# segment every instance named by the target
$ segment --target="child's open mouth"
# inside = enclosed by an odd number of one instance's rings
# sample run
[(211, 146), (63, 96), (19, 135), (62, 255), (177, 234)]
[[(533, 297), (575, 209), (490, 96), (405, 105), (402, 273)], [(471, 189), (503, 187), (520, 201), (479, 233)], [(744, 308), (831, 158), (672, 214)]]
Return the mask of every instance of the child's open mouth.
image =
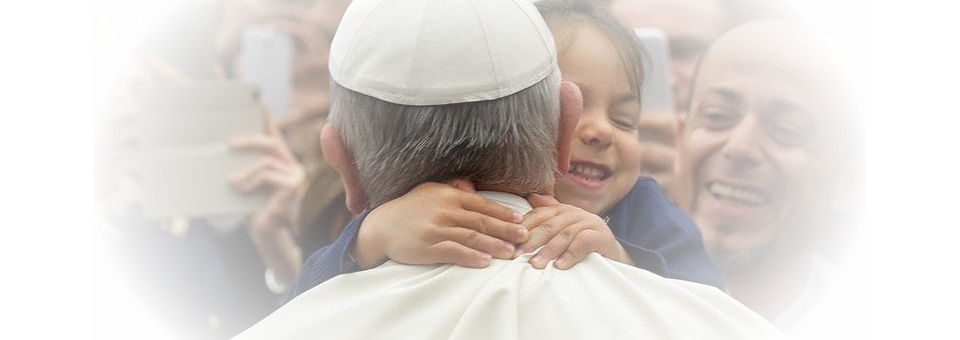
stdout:
[(572, 162), (568, 173), (580, 179), (591, 182), (600, 182), (610, 177), (612, 171), (606, 166), (596, 164), (581, 162)]

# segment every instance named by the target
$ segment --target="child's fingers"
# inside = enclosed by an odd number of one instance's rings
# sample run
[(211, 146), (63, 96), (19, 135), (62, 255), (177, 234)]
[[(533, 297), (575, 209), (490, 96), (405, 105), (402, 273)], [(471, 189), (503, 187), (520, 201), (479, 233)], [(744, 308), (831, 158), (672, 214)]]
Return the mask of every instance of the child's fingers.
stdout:
[(438, 243), (445, 241), (453, 241), (467, 247), (490, 255), (495, 258), (504, 259), (512, 259), (515, 250), (513, 245), (495, 237), (480, 232), (475, 230), (453, 227), (455, 228), (444, 228), (439, 232)]
[(548, 262), (558, 258), (565, 252), (579, 231), (573, 225), (562, 230), (546, 243), (536, 255), (530, 259), (529, 263), (534, 267), (540, 269), (545, 268)]
[(463, 190), (465, 188), (472, 188), (468, 181), (456, 180), (447, 184), (430, 182), (423, 183), (415, 187), (411, 192), (422, 192), (433, 200), (444, 202), (449, 205), (458, 206), (462, 209), (482, 214), (504, 221), (518, 223), (523, 219), (523, 216), (512, 210), (475, 193)]
[(498, 219), (504, 221), (516, 223), (520, 223), (523, 218), (520, 214), (511, 209), (487, 199), (477, 194), (462, 192), (457, 195), (463, 198), (460, 200), (462, 208)]
[(545, 195), (537, 194), (531, 194), (527, 199), (534, 208), (538, 207), (551, 206), (558, 205), (559, 203), (554, 197)]
[(535, 208), (524, 215), (523, 214), (523, 219), (519, 224), (530, 230), (542, 224), (549, 219), (557, 215), (559, 211), (559, 209), (555, 207), (538, 207), (540, 208)]
[(515, 244), (525, 242), (529, 233), (526, 228), (519, 225), (501, 220), (484, 214), (471, 211), (454, 212), (450, 216), (452, 225), (468, 229), (502, 240), (511, 244)]
[(561, 230), (562, 226), (552, 222), (546, 222), (538, 225), (531, 230), (527, 241), (517, 246), (517, 255), (528, 253), (546, 244), (557, 233)]
[(555, 268), (563, 270), (569, 269), (584, 259), (591, 253), (598, 251), (604, 241), (600, 232), (592, 229), (586, 229), (579, 232), (573, 239), (567, 248), (559, 258), (554, 263)]
[(520, 253), (527, 253), (545, 245), (559, 233), (571, 225), (578, 222), (579, 218), (574, 214), (565, 214), (554, 212), (555, 215), (545, 220), (531, 229), (527, 241), (518, 246)]
[(457, 189), (472, 193), (477, 192), (472, 182), (464, 179), (455, 179), (447, 182), (446, 184), (452, 186)]
[(487, 266), (491, 262), (492, 258), (489, 254), (472, 249), (456, 242), (447, 240), (431, 245), (432, 253), (436, 254), (438, 258), (432, 262), (440, 264), (447, 263), (451, 263), (472, 268), (482, 268)]

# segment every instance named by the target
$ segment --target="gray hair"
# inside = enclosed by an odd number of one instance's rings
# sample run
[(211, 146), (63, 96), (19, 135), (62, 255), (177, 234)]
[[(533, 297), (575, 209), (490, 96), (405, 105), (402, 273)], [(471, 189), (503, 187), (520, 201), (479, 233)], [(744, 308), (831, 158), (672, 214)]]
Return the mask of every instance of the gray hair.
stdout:
[(354, 155), (361, 185), (371, 206), (376, 206), (404, 194), (420, 183), (465, 178), (477, 185), (511, 189), (520, 194), (544, 191), (554, 184), (557, 167), (557, 152), (559, 105), (559, 71), (555, 70), (551, 76), (521, 91), (495, 100), (428, 106), (412, 106), (391, 103), (347, 89), (334, 82), (331, 88), (331, 108), (329, 123), (339, 128), (344, 142)]

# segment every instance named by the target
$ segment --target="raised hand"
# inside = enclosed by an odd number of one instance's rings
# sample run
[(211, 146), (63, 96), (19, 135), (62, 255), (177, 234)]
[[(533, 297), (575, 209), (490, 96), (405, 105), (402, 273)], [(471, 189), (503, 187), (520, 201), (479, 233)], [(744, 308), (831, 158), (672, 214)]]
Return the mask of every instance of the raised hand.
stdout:
[(300, 201), (305, 184), (306, 172), (303, 166), (292, 154), (286, 144), (281, 133), (274, 123), (265, 117), (268, 130), (266, 134), (237, 137), (229, 141), (230, 149), (235, 152), (256, 152), (262, 155), (260, 161), (252, 167), (232, 175), (229, 181), (233, 188), (242, 193), (265, 191), (270, 193), (266, 205), (247, 219), (247, 231), (268, 267), (272, 269), (277, 280), (283, 282), (291, 282), (298, 274), (302, 256), (294, 238), (293, 230), (299, 222), (296, 217), (295, 203)]

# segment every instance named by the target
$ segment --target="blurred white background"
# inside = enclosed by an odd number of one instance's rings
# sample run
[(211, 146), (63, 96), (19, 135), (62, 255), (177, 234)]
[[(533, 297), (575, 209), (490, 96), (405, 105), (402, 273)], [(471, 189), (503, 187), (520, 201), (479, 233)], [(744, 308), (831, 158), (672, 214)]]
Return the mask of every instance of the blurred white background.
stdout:
[[(9, 1), (0, 6), (0, 52), (0, 83), (4, 92), (2, 184), (4, 194), (1, 247), (4, 260), (2, 281), (6, 326), (2, 338), (90, 337), (96, 315), (107, 317), (120, 335), (136, 329), (147, 338), (164, 338), (116, 276), (96, 244), (90, 190), (93, 119), (113, 73), (138, 36), (159, 19), (167, 8), (182, 0)], [(856, 253), (865, 261), (868, 338), (958, 338), (953, 309), (958, 303), (960, 248), (956, 205), (960, 168), (956, 164), (960, 130), (956, 100), (960, 97), (957, 84), (956, 13), (939, 1), (925, 0), (901, 3), (854, 0), (791, 0), (797, 11), (823, 27), (824, 35), (833, 42), (860, 94), (868, 134), (867, 211)]]

